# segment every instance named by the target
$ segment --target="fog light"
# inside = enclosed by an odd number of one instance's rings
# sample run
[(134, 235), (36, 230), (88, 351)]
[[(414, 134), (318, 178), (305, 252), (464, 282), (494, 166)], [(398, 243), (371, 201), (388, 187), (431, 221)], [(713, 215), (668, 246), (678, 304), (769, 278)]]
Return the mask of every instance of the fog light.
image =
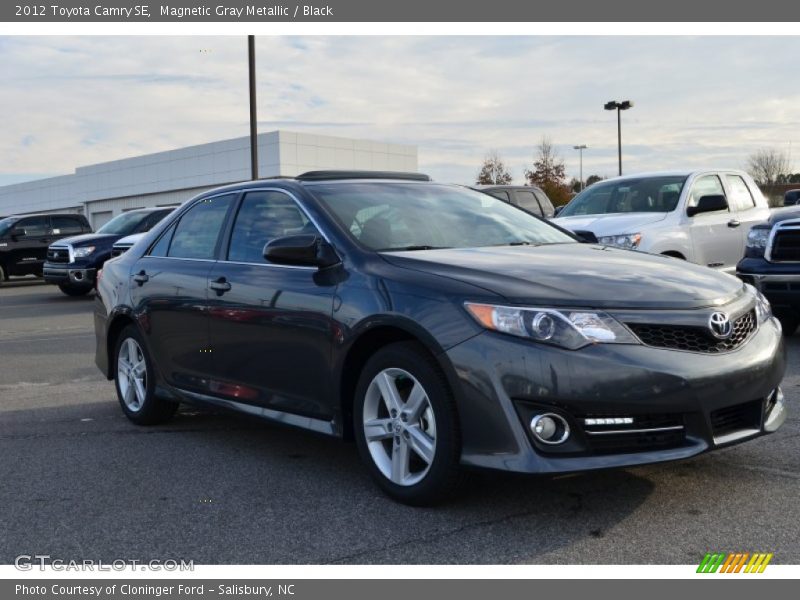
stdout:
[(530, 421), (530, 428), (535, 438), (539, 441), (545, 444), (555, 445), (565, 442), (568, 438), (570, 433), (569, 426), (565, 419), (559, 415), (552, 413), (544, 413), (546, 414), (537, 415)]

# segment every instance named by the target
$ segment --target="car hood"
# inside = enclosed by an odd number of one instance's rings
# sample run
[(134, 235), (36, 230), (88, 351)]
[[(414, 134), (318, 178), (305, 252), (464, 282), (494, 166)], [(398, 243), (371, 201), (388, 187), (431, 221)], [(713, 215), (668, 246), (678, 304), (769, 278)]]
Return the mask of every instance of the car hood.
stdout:
[(512, 303), (533, 305), (606, 308), (679, 309), (724, 305), (744, 292), (743, 283), (733, 276), (673, 258), (589, 244), (568, 243), (537, 246), (493, 247), (381, 253), (383, 258), (396, 266), (431, 273), (474, 285), (500, 295)]
[(110, 246), (123, 236), (112, 234), (104, 234), (90, 233), (58, 240), (56, 244), (60, 245), (65, 244), (69, 244), (75, 247), (80, 247), (92, 245)]
[(556, 224), (572, 231), (590, 231), (598, 237), (614, 235), (638, 233), (642, 227), (664, 220), (668, 213), (620, 213), (596, 215), (586, 215), (562, 217), (551, 220)]

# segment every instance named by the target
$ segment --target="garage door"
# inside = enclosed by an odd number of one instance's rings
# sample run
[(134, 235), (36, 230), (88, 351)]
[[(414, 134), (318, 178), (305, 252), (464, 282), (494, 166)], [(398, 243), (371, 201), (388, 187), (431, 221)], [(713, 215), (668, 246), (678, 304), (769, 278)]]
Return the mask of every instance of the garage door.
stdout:
[(92, 228), (96, 231), (106, 223), (111, 220), (113, 215), (113, 211), (103, 211), (99, 212), (93, 212), (91, 215), (91, 220)]

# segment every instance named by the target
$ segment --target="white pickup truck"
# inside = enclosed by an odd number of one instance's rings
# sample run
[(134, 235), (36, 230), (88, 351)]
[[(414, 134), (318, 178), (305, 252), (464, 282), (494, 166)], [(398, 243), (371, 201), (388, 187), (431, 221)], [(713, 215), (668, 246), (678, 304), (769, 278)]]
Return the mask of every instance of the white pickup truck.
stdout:
[(590, 238), (592, 234), (599, 243), (652, 253), (667, 255), (734, 273), (737, 263), (743, 256), (748, 233), (752, 225), (767, 220), (770, 215), (767, 201), (749, 174), (735, 170), (705, 170), (650, 173), (624, 176), (595, 183), (571, 200), (556, 216), (554, 223)]

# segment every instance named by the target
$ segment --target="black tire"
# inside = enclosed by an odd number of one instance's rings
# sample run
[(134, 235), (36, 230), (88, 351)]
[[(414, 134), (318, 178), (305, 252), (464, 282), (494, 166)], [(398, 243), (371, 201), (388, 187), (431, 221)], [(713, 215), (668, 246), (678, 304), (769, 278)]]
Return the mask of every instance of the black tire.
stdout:
[(76, 297), (83, 296), (89, 293), (94, 288), (83, 286), (79, 287), (66, 284), (59, 284), (58, 286), (61, 291), (65, 294), (72, 297)]
[(7, 275), (4, 267), (1, 263), (0, 266), (0, 286), (4, 285), (3, 284), (7, 279)]
[[(402, 503), (420, 506), (440, 503), (455, 495), (464, 482), (464, 473), (460, 465), (461, 441), (458, 417), (452, 392), (444, 376), (429, 353), (419, 343), (401, 342), (384, 347), (369, 359), (362, 370), (356, 389), (354, 403), (354, 428), (356, 443), (361, 457), (374, 480), (392, 498)], [(375, 387), (371, 393), (369, 389), (378, 375), (387, 372), (405, 372), (394, 380), (394, 390), (398, 392), (403, 384), (406, 390), (419, 383), (427, 396), (426, 410), (416, 424), (398, 416), (392, 420), (381, 391), (375, 400)], [(433, 459), (427, 463), (412, 447), (411, 440), (406, 446), (409, 458), (405, 464), (414, 463), (421, 467), (417, 473), (411, 473), (409, 481), (422, 477), (416, 482), (400, 485), (382, 471), (372, 453), (377, 452), (382, 458), (389, 460), (391, 470), (394, 466), (393, 458), (402, 438), (412, 440), (405, 429), (398, 433), (397, 426), (423, 428), (433, 432), (433, 453)], [(365, 410), (371, 411), (368, 420), (373, 419), (373, 408), (376, 404), (385, 416), (380, 420), (386, 423), (388, 433), (378, 428), (387, 439), (373, 440), (372, 451), (366, 437), (364, 422)]]
[[(141, 335), (135, 325), (129, 325), (122, 330), (116, 343), (113, 358), (114, 378), (118, 399), (125, 415), (133, 422), (139, 425), (153, 425), (165, 422), (172, 418), (178, 407), (178, 403), (157, 397), (155, 393), (156, 378), (153, 364)], [(146, 368), (145, 375), (141, 381), (144, 394), (142, 401), (137, 401), (138, 407), (133, 407), (131, 401), (126, 399), (124, 387), (128, 389), (133, 383), (129, 378), (124, 382), (119, 371), (120, 355), (126, 345), (126, 352), (130, 351), (129, 340), (133, 340), (137, 348), (137, 357), (141, 358)]]
[(776, 315), (781, 324), (783, 335), (787, 337), (792, 336), (797, 330), (800, 325), (800, 316), (796, 313), (778, 313)]

